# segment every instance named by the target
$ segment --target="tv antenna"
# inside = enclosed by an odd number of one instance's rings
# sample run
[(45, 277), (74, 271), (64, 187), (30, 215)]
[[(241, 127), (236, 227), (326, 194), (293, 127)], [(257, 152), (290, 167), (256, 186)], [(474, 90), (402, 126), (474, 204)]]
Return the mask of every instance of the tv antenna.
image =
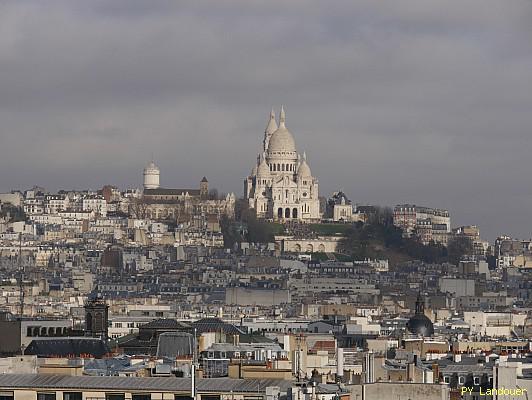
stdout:
[(19, 314), (21, 318), (22, 317), (24, 313), (24, 298), (25, 296), (23, 284), (24, 275), (24, 271), (22, 261), (22, 233), (19, 233), (19, 254), (18, 259), (19, 281), (19, 289), (20, 295), (19, 293), (20, 310)]

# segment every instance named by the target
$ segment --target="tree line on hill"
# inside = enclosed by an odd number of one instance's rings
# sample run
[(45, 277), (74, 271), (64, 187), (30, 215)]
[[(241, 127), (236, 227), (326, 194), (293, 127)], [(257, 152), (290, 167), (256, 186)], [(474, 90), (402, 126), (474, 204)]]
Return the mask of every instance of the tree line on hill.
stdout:
[(353, 259), (379, 258), (387, 249), (427, 263), (448, 263), (457, 264), (463, 256), (472, 253), (472, 244), (469, 238), (462, 236), (453, 237), (446, 246), (431, 241), (429, 244), (425, 245), (415, 238), (403, 237), (403, 230), (393, 224), (393, 211), (388, 208), (377, 208), (375, 214), (371, 215), (366, 224), (360, 223), (353, 224), (351, 228), (346, 231), (345, 236), (339, 243), (339, 252), (350, 255)]
[(243, 199), (238, 199), (235, 205), (235, 219), (230, 219), (224, 214), (220, 220), (220, 224), (224, 239), (224, 246), (227, 248), (233, 248), (235, 244), (243, 242), (260, 243), (266, 243), (273, 242), (276, 231), (276, 225), (257, 219), (254, 210), (250, 209), (248, 203)]
[[(467, 237), (453, 237), (446, 246), (432, 242), (426, 245), (413, 238), (403, 237), (403, 230), (393, 224), (393, 211), (389, 208), (375, 207), (375, 212), (369, 216), (366, 223), (357, 222), (351, 225), (345, 232), (344, 238), (339, 242), (338, 252), (346, 255), (353, 259), (358, 260), (369, 258), (378, 258), (388, 251), (392, 251), (428, 263), (450, 263), (457, 264), (463, 255), (470, 254), (472, 249), (472, 243)], [(278, 227), (274, 224), (257, 219), (254, 212), (243, 199), (239, 199), (235, 205), (235, 220), (223, 216), (220, 222), (226, 248), (233, 248), (236, 243), (244, 242), (263, 243), (273, 242), (275, 233), (278, 233)]]

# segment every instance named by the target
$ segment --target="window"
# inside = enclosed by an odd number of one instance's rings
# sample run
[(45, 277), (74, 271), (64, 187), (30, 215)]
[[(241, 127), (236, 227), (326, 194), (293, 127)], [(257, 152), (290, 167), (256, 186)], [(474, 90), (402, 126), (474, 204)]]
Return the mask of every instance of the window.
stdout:
[(124, 393), (106, 393), (106, 400), (125, 400), (125, 396)]
[(450, 377), (448, 376), (444, 376), (444, 383), (450, 383)]
[(63, 399), (66, 400), (82, 400), (82, 392), (63, 392)]
[(14, 393), (12, 392), (7, 392), (1, 391), (0, 394), (0, 400), (14, 400)]
[(37, 393), (37, 400), (54, 400), (56, 399), (56, 395), (55, 392), (40, 392), (42, 393)]
[(480, 378), (478, 377), (474, 377), (473, 380), (474, 385), (479, 385), (480, 383)]
[(141, 394), (132, 394), (132, 400), (151, 400), (151, 395), (149, 394), (143, 393), (139, 393)]
[(465, 382), (465, 377), (463, 376), (459, 376), (458, 379), (458, 383), (460, 384), (464, 384)]

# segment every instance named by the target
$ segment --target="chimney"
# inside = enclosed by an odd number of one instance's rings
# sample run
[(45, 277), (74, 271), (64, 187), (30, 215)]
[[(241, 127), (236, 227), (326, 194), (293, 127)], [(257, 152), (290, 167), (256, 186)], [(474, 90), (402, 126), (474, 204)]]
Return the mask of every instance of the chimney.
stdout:
[(344, 349), (342, 348), (338, 348), (337, 351), (337, 377), (343, 377), (344, 373)]

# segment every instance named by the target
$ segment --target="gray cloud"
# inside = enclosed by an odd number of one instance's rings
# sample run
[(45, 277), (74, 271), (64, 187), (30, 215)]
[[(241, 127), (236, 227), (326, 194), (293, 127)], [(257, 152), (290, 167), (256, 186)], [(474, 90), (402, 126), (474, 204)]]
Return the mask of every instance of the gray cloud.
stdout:
[(305, 150), (324, 195), (341, 187), (357, 202), (393, 205), (399, 202), (415, 202), (451, 209), (455, 224), (477, 224), (489, 239), (506, 232), (522, 237), (530, 237), (532, 194), (529, 175), (530, 133), (532, 122), (532, 4), (527, 0), (502, 1), (406, 0), (315, 2), (236, 1), (212, 2), (132, 1), (97, 1), (1, 2), (0, 15), (0, 191), (40, 184), (50, 189), (98, 187), (110, 182), (121, 187), (140, 186), (143, 165), (153, 155), (162, 168), (162, 183), (167, 186), (194, 185), (204, 175), (222, 191), (242, 192), (242, 178), (250, 171), (271, 105), (286, 104), (288, 125), (295, 136), (300, 151)]

